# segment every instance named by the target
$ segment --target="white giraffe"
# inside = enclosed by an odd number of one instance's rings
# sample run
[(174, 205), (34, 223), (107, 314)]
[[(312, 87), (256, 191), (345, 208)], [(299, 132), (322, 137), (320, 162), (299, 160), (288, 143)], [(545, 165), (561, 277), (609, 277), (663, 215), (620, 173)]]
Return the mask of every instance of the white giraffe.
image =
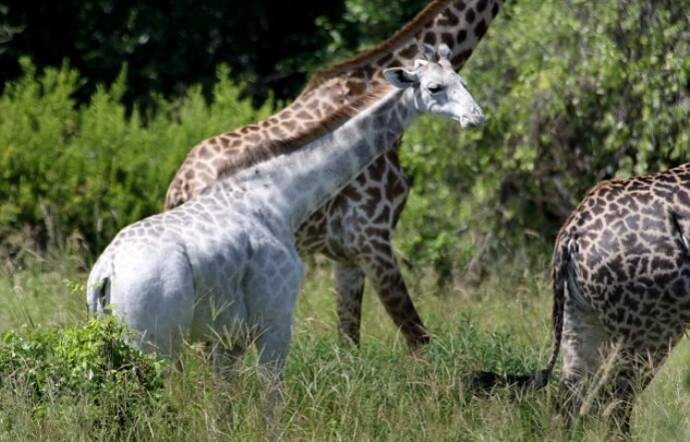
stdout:
[(111, 308), (140, 337), (135, 344), (147, 351), (156, 351), (160, 356), (175, 357), (183, 336), (217, 343), (221, 336), (232, 336), (234, 351), (240, 354), (251, 340), (256, 344), (262, 368), (274, 375), (279, 374), (288, 353), (295, 301), (303, 281), (303, 266), (295, 246), (295, 232), (307, 217), (341, 189), (398, 139), (412, 120), (422, 113), (440, 115), (457, 121), (464, 127), (480, 124), (484, 118), (482, 112), (447, 59), (448, 49), (441, 47), (438, 62), (416, 61), (414, 71), (396, 67), (385, 71), (385, 78), (395, 87), (385, 84), (342, 110), (316, 128), (273, 146), (285, 153), (234, 175), (214, 185), (198, 197), (173, 210), (147, 218), (122, 229), (101, 255), (90, 273), (87, 285), (87, 302), (91, 312), (102, 313)]

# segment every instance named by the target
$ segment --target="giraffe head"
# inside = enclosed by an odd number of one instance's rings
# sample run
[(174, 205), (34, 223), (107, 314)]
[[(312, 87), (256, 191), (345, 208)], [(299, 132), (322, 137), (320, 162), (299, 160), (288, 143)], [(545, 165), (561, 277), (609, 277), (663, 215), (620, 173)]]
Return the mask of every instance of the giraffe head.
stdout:
[(446, 45), (440, 45), (436, 60), (416, 60), (413, 70), (398, 67), (384, 70), (383, 74), (387, 81), (401, 89), (413, 88), (414, 94), (414, 101), (417, 111), (424, 113), (430, 113), (452, 119), (460, 123), (464, 127), (474, 127), (482, 124), (484, 120), (484, 115), (481, 109), (467, 90), (465, 81), (456, 73), (448, 59), (450, 51)]

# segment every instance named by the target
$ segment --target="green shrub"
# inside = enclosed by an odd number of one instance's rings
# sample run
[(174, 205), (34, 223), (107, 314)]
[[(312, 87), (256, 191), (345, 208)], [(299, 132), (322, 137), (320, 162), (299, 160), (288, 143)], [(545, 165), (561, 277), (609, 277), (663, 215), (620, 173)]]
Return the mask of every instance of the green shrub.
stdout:
[(689, 160), (690, 146), (690, 28), (690, 16), (683, 2), (642, 0), (588, 1), (525, 0), (506, 4), (462, 72), (478, 102), (482, 105), (489, 120), (481, 131), (462, 131), (443, 121), (424, 119), (406, 134), (401, 158), (415, 184), (398, 231), (403, 254), (418, 262), (433, 263), (440, 270), (467, 263), (486, 250), (491, 257), (513, 256), (515, 249), (524, 244), (542, 250), (552, 242), (558, 228), (589, 187), (603, 179), (655, 172)]
[(41, 413), (43, 409), (65, 400), (90, 405), (95, 409), (93, 418), (129, 420), (140, 407), (153, 404), (163, 390), (162, 363), (144, 354), (127, 344), (125, 328), (111, 317), (104, 320), (93, 320), (85, 325), (49, 330), (24, 328), (20, 331), (8, 331), (0, 334), (0, 387), (3, 391), (3, 396), (11, 392), (20, 400), (33, 404), (33, 413)]
[(103, 398), (109, 387), (120, 382), (136, 383), (143, 391), (154, 391), (162, 386), (161, 379), (161, 364), (152, 357), (144, 354), (127, 343), (127, 333), (124, 326), (119, 323), (112, 317), (100, 320), (92, 320), (83, 326), (75, 326), (51, 330), (31, 329), (26, 325), (19, 331), (13, 330), (4, 332), (0, 337), (0, 382), (24, 382), (32, 387), (38, 400), (55, 393), (64, 394), (89, 394)]
[[(157, 113), (143, 116), (136, 109), (128, 116), (121, 101), (125, 88), (126, 69), (111, 87), (99, 87), (87, 106), (76, 107), (71, 97), (80, 81), (77, 73), (66, 65), (59, 69), (47, 69), (39, 75), (29, 60), (21, 60), (25, 74), (19, 81), (8, 84), (0, 100), (0, 248), (16, 249), (29, 238), (36, 240), (38, 247), (55, 246), (64, 247), (69, 240), (84, 240), (91, 253), (98, 253), (120, 228), (143, 217), (161, 210), (168, 183), (191, 147), (206, 137), (254, 121), (267, 113), (265, 109), (254, 110), (249, 102), (239, 97), (239, 88), (228, 80), (228, 68), (219, 68), (213, 103), (206, 104), (199, 87), (191, 88), (181, 102), (168, 102), (158, 97)], [(13, 233), (29, 232), (13, 239)]]

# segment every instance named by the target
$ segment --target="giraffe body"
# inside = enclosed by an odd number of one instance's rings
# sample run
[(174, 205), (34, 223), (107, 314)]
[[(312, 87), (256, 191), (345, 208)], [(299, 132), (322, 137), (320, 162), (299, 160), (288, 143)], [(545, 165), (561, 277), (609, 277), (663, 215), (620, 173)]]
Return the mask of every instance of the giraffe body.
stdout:
[[(563, 364), (561, 384), (562, 408), (569, 420), (586, 411), (582, 408), (583, 400), (591, 390), (592, 378), (601, 376), (606, 364), (612, 364), (604, 392), (618, 402), (613, 414), (615, 425), (624, 433), (628, 433), (631, 408), (635, 395), (649, 383), (672, 349), (685, 333), (690, 322), (690, 252), (688, 241), (690, 234), (690, 163), (664, 172), (635, 178), (603, 181), (590, 190), (562, 227), (556, 241), (553, 260), (554, 312), (555, 343), (553, 353), (546, 370), (531, 376), (508, 376), (508, 382), (539, 387), (544, 386), (557, 360), (559, 349), (563, 349)], [(496, 376), (484, 373), (484, 383), (488, 378), (492, 384)]]
[(183, 335), (188, 334), (195, 340), (217, 341), (222, 337), (232, 338), (229, 347), (240, 351), (255, 337), (263, 367), (278, 373), (287, 355), (290, 340), (294, 305), (303, 277), (302, 263), (297, 252), (294, 233), (309, 215), (340, 190), (394, 142), (417, 115), (424, 112), (456, 119), (464, 126), (479, 124), (483, 119), (483, 114), (446, 60), (439, 63), (421, 63), (414, 72), (399, 68), (388, 70), (389, 80), (399, 88), (381, 87), (339, 113), (337, 118), (323, 123), (324, 127), (304, 134), (274, 148), (283, 150), (283, 154), (243, 170), (211, 186), (196, 198), (174, 209), (142, 220), (123, 229), (97, 260), (87, 282), (87, 303), (93, 313), (105, 312), (109, 305), (140, 338), (137, 344), (143, 349), (171, 357), (177, 353)]
[(565, 223), (557, 239), (554, 266), (568, 265), (567, 273), (555, 276), (562, 279), (562, 331), (561, 344), (564, 356), (562, 387), (568, 401), (569, 414), (574, 415), (579, 411), (586, 380), (597, 372), (609, 357), (617, 363), (611, 378), (614, 398), (621, 401), (615, 416), (616, 422), (624, 432), (628, 432), (630, 413), (635, 394), (649, 383), (671, 350), (684, 334), (690, 322), (690, 252), (687, 239), (690, 234), (690, 165), (687, 164), (661, 173), (624, 180), (605, 181), (593, 188)]
[[(301, 284), (302, 264), (293, 247), (289, 245), (294, 235), (274, 216), (269, 205), (255, 203), (256, 195), (231, 182), (220, 182), (203, 195), (178, 209), (150, 217), (123, 229), (100, 257), (91, 273), (88, 282), (90, 311), (100, 312), (109, 304), (130, 328), (141, 333), (140, 348), (171, 358), (177, 354), (181, 340), (180, 332), (190, 334), (193, 339), (214, 342), (219, 335), (250, 331), (264, 332), (247, 338), (256, 338), (267, 359), (276, 358), (275, 352), (282, 352), (290, 325), (292, 307)], [(105, 291), (91, 290), (102, 286)]]
[[(411, 66), (415, 58), (422, 58), (417, 38), (431, 45), (445, 43), (450, 49), (449, 58), (456, 70), (462, 67), (500, 9), (501, 2), (497, 0), (433, 0), (421, 13), (386, 42), (352, 59), (315, 74), (305, 89), (294, 102), (265, 121), (205, 140), (192, 149), (171, 182), (166, 197), (166, 209), (173, 208), (196, 196), (205, 188), (220, 179), (276, 155), (268, 146), (271, 140), (281, 140), (313, 127), (338, 109), (370, 91), (383, 81), (382, 69), (398, 66)], [(302, 254), (322, 253), (336, 261), (335, 274), (340, 333), (359, 344), (361, 303), (365, 277), (370, 279), (388, 313), (402, 332), (411, 348), (427, 342), (428, 335), (409, 295), (398, 266), (391, 242), (393, 232), (405, 204), (409, 188), (395, 150), (388, 149), (336, 195), (327, 201), (304, 222), (296, 234), (298, 248)]]

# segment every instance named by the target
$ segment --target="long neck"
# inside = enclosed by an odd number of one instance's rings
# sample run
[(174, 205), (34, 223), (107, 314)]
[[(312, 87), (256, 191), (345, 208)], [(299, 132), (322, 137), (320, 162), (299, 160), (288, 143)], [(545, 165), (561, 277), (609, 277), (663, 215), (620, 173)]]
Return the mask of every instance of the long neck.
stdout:
[[(436, 46), (441, 43), (448, 45), (452, 52), (451, 61), (455, 69), (459, 70), (470, 56), (472, 52), (484, 35), (489, 26), (501, 8), (502, 0), (455, 0), (450, 3), (433, 21), (423, 28), (420, 39), (426, 43)], [(421, 54), (414, 54), (413, 58), (419, 58)]]
[[(452, 54), (450, 58), (454, 68), (458, 71), (466, 62), (501, 8), (503, 0), (451, 0), (443, 1), (435, 0), (390, 38), (371, 49), (352, 58), (320, 71), (315, 74), (296, 101), (312, 99), (315, 90), (329, 80), (341, 76), (346, 76), (348, 93), (350, 98), (366, 91), (368, 82), (381, 79), (381, 73), (384, 68), (396, 66), (411, 66), (416, 59), (423, 59), (424, 55), (420, 51), (418, 40), (436, 46), (443, 43), (449, 46)], [(328, 94), (332, 88), (319, 89), (318, 94)]]
[(376, 102), (332, 131), (301, 147), (245, 170), (231, 178), (251, 189), (264, 189), (259, 191), (272, 207), (283, 217), (287, 217), (294, 232), (306, 218), (343, 188), (399, 138), (405, 129), (418, 114), (413, 105), (413, 90), (409, 88), (403, 91), (394, 88)]

